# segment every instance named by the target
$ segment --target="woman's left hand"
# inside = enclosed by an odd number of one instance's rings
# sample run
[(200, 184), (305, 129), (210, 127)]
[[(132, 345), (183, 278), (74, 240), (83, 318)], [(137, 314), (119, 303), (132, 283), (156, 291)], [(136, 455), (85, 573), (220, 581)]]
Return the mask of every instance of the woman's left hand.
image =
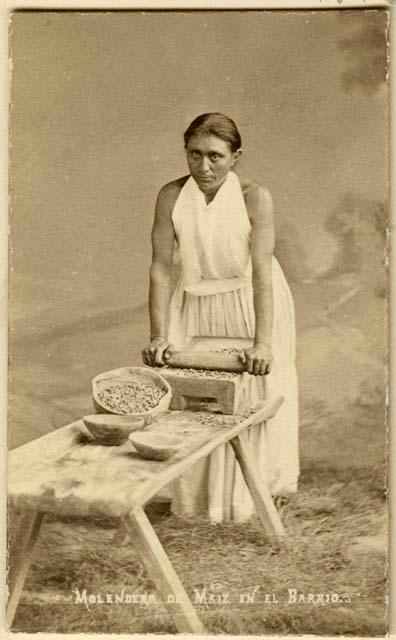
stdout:
[(239, 355), (240, 360), (246, 365), (246, 369), (250, 374), (257, 375), (268, 375), (271, 371), (273, 358), (270, 347), (261, 343), (250, 348), (242, 350)]

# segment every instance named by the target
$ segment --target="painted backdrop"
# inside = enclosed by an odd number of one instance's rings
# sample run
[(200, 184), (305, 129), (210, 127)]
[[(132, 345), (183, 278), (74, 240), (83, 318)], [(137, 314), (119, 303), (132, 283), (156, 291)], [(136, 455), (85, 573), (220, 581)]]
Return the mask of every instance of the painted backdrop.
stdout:
[(275, 202), (277, 235), (276, 254), (289, 280), (296, 304), (301, 405), (301, 451), (303, 464), (362, 466), (382, 461), (384, 441), (384, 260), (387, 201), (387, 163), (386, 10), (346, 11), (259, 11), (75, 13), (20, 13), (13, 16), (11, 31), (12, 50), (10, 272), (10, 446), (15, 446), (90, 412), (90, 380), (97, 373), (120, 366), (137, 364), (148, 337), (147, 297), (151, 223), (156, 194), (163, 183), (186, 172), (181, 135), (190, 121), (201, 112), (219, 110), (233, 117), (241, 130), (244, 154), (239, 171), (270, 187)]

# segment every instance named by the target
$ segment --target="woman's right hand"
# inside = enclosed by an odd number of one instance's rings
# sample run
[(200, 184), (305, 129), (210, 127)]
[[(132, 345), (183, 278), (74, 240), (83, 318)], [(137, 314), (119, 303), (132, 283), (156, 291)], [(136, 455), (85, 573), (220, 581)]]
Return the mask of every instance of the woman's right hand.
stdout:
[(167, 364), (172, 354), (173, 350), (173, 345), (168, 342), (164, 337), (159, 336), (152, 339), (149, 345), (142, 352), (142, 356), (144, 364), (151, 366), (163, 366)]

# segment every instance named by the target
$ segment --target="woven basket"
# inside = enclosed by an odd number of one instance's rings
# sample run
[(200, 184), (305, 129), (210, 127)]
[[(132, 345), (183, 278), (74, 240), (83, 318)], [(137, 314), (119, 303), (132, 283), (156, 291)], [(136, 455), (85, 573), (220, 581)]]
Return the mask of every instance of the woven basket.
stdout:
[[(93, 400), (94, 408), (97, 413), (109, 413), (117, 415), (130, 415), (135, 417), (144, 419), (145, 424), (150, 424), (154, 418), (158, 417), (168, 410), (172, 396), (171, 387), (165, 379), (151, 368), (147, 367), (125, 367), (103, 373), (97, 376), (92, 380)], [(113, 384), (121, 384), (123, 383), (152, 384), (164, 390), (165, 394), (156, 406), (146, 411), (127, 414), (123, 413), (119, 413), (107, 406), (98, 397), (99, 393)]]

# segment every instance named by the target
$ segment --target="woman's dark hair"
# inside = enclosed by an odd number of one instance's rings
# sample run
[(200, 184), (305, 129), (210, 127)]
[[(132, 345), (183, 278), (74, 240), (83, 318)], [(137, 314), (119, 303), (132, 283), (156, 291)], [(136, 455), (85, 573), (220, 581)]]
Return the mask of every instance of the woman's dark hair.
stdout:
[(232, 152), (234, 152), (241, 148), (242, 144), (241, 137), (237, 127), (234, 121), (224, 114), (215, 112), (203, 114), (194, 119), (184, 133), (184, 142), (186, 147), (190, 137), (197, 135), (214, 135), (222, 139), (229, 144)]

